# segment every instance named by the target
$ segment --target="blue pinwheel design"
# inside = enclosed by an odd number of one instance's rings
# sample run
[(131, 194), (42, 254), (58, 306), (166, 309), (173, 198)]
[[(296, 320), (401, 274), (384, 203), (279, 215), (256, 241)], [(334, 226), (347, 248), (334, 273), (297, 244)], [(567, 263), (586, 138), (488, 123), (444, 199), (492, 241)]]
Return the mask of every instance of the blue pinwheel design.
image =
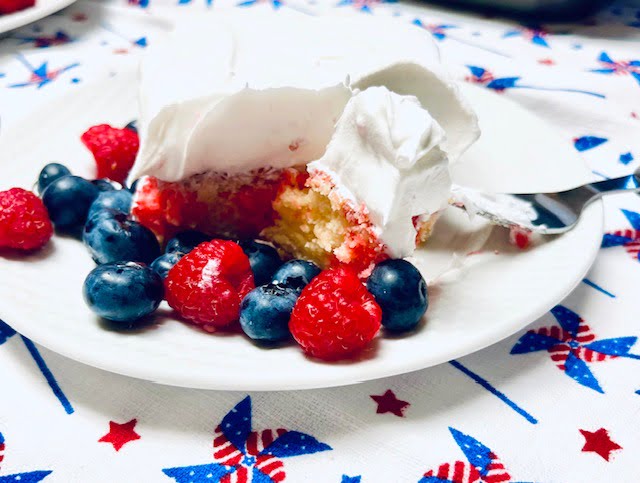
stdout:
[(412, 22), (413, 24), (426, 30), (431, 33), (433, 37), (440, 41), (446, 38), (448, 34), (448, 30), (458, 28), (454, 25), (448, 24), (424, 23), (420, 19), (415, 18)]
[(282, 0), (243, 0), (236, 5), (239, 7), (248, 7), (258, 5), (270, 5), (275, 10), (277, 10), (285, 4)]
[(548, 48), (550, 47), (546, 40), (547, 32), (540, 27), (521, 27), (521, 28), (510, 30), (506, 32), (503, 36), (503, 38), (509, 38), (518, 37), (523, 38), (536, 45)]
[(399, 0), (340, 0), (336, 5), (337, 7), (350, 6), (353, 8), (365, 13), (372, 13), (373, 9), (378, 5), (383, 4), (390, 4), (397, 3)]
[(486, 446), (474, 438), (454, 428), (450, 427), (449, 429), (456, 443), (462, 451), (467, 461), (458, 460), (452, 463), (445, 463), (424, 473), (418, 483), (473, 483), (477, 482), (490, 483), (506, 483), (511, 481), (511, 476), (498, 456)]
[(215, 431), (213, 446), (213, 463), (182, 467), (167, 468), (162, 471), (178, 483), (216, 482), (221, 483), (279, 483), (286, 478), (282, 458), (298, 456), (331, 450), (331, 447), (304, 433), (282, 429), (273, 430), (269, 429), (258, 432), (252, 430), (252, 417), (251, 398), (247, 396), (234, 407), (223, 419)]
[(516, 355), (545, 350), (550, 354), (552, 360), (560, 370), (580, 384), (601, 393), (605, 393), (591, 370), (588, 363), (601, 362), (620, 357), (640, 359), (638, 355), (629, 353), (636, 342), (637, 337), (622, 337), (597, 340), (595, 335), (579, 315), (564, 306), (557, 305), (550, 311), (560, 326), (544, 327), (529, 331), (520, 338), (511, 350), (511, 354)]
[(640, 60), (631, 60), (617, 61), (612, 59), (606, 52), (602, 52), (598, 57), (598, 61), (601, 65), (601, 68), (590, 69), (591, 72), (609, 75), (631, 75), (640, 85)]
[(591, 135), (587, 135), (576, 138), (573, 140), (575, 149), (581, 152), (587, 151), (606, 143), (609, 139)]
[(52, 35), (44, 35), (28, 36), (16, 35), (11, 38), (13, 38), (21, 41), (21, 44), (32, 43), (34, 48), (46, 48), (54, 46), (63, 45), (72, 42), (74, 39), (64, 31), (60, 30)]
[(12, 84), (7, 87), (18, 88), (25, 87), (36, 86), (38, 89), (54, 81), (64, 73), (79, 66), (79, 63), (73, 63), (63, 67), (55, 69), (50, 69), (46, 61), (36, 67), (30, 64), (28, 60), (22, 55), (18, 53), (17, 58), (30, 72), (30, 76), (28, 80), (24, 82)]
[[(185, 5), (192, 4), (193, 2), (193, 0), (178, 0), (178, 5)], [(207, 7), (211, 7), (213, 3), (213, 0), (205, 0), (205, 3)]]
[[(29, 472), (17, 473), (8, 475), (0, 476), (0, 483), (38, 483), (48, 476), (53, 471), (45, 470), (38, 470)], [(6, 449), (5, 440), (3, 435), (0, 431), (0, 464), (4, 460), (5, 450)]]
[(566, 88), (558, 88), (544, 87), (528, 85), (524, 85), (520, 83), (521, 77), (516, 76), (512, 77), (495, 77), (494, 74), (487, 69), (479, 66), (467, 65), (470, 75), (464, 78), (468, 82), (478, 84), (497, 92), (503, 92), (509, 89), (517, 88), (544, 91), (563, 92), (584, 94), (600, 98), (606, 98), (604, 94), (576, 89)]
[(602, 243), (602, 248), (619, 247), (619, 246), (624, 247), (626, 252), (636, 261), (640, 260), (640, 214), (626, 209), (620, 210), (632, 226), (632, 229), (624, 229), (605, 234)]

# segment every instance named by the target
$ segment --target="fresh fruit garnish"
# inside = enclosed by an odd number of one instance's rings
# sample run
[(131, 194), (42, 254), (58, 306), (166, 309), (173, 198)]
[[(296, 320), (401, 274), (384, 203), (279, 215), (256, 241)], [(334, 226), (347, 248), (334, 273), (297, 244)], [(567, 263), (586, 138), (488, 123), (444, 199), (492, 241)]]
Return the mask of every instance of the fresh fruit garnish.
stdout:
[(26, 251), (42, 248), (50, 239), (53, 233), (53, 228), (46, 209), (41, 200), (33, 193), (21, 188), (13, 188), (6, 191), (0, 192), (0, 248), (8, 248)]
[(312, 281), (317, 275), (321, 273), (321, 269), (315, 264), (309, 261), (296, 259), (285, 262), (273, 275), (272, 281), (277, 284), (294, 288), (300, 291)]
[(84, 282), (83, 293), (85, 301), (91, 310), (99, 316), (112, 321), (119, 322), (132, 323), (153, 312), (163, 299), (163, 283), (159, 275), (150, 268), (139, 263), (129, 262), (115, 262), (98, 266), (90, 272)]
[(90, 206), (100, 193), (97, 187), (90, 182), (77, 176), (67, 175), (55, 180), (46, 188), (42, 194), (42, 200), (48, 211), (51, 220), (57, 228), (68, 229), (79, 227), (85, 223)]
[(282, 261), (275, 248), (265, 243), (255, 240), (244, 240), (239, 243), (246, 255), (248, 256), (254, 276), (256, 286), (260, 286), (270, 282), (277, 269), (282, 265)]
[(237, 243), (225, 240), (212, 240), (200, 244), (177, 263), (169, 272), (165, 282), (167, 303), (184, 318), (198, 324), (208, 332), (230, 324), (238, 319), (240, 302), (255, 286), (249, 260)]
[(271, 283), (255, 288), (242, 300), (240, 314), (240, 325), (247, 336), (258, 341), (273, 342), (283, 340), (290, 336), (289, 327), (290, 316), (299, 294), (295, 289), (286, 287)]
[(183, 253), (179, 252), (175, 252), (171, 253), (167, 253), (163, 254), (154, 260), (150, 265), (152, 269), (158, 273), (163, 280), (167, 277), (168, 273), (173, 267), (184, 255)]
[(38, 180), (38, 191), (41, 195), (44, 191), (51, 183), (57, 179), (71, 174), (70, 170), (65, 166), (61, 164), (57, 163), (49, 163), (42, 169), (39, 175)]
[(101, 192), (91, 206), (87, 218), (90, 219), (99, 212), (108, 209), (118, 211), (127, 214), (130, 212), (133, 195), (127, 190), (121, 190), (115, 191), (107, 191)]
[(118, 190), (122, 189), (122, 185), (120, 183), (103, 178), (95, 179), (90, 182), (95, 185), (100, 192)]
[(184, 254), (188, 253), (201, 243), (212, 240), (212, 237), (196, 230), (188, 230), (177, 234), (177, 235), (168, 241), (165, 251), (165, 253), (180, 253)]
[(0, 15), (8, 14), (12, 13), (32, 7), (35, 5), (35, 0), (0, 0)]
[(81, 136), (81, 140), (92, 153), (96, 162), (98, 178), (108, 178), (122, 184), (124, 183), (133, 164), (139, 147), (139, 140), (137, 132), (129, 128), (118, 129), (106, 124), (91, 127)]
[(415, 328), (428, 308), (428, 300), (427, 285), (423, 277), (414, 265), (402, 259), (393, 259), (381, 262), (374, 269), (367, 282), (367, 288), (375, 298), (382, 311), (382, 325), (387, 329), (394, 331), (407, 331)]
[(115, 210), (101, 210), (86, 222), (83, 232), (83, 241), (95, 262), (101, 264), (119, 261), (131, 261), (149, 264), (157, 258), (161, 252), (159, 244), (154, 234), (148, 229), (139, 223), (128, 218), (126, 214)]
[(381, 324), (382, 312), (374, 298), (367, 290), (352, 269), (341, 267), (323, 271), (312, 280), (303, 290), (293, 310), (289, 325), (292, 335), (306, 353), (323, 360), (335, 360), (351, 356), (365, 348), (378, 332)]
[(137, 122), (136, 120), (133, 120), (126, 125), (125, 128), (133, 131), (137, 133), (138, 133)]

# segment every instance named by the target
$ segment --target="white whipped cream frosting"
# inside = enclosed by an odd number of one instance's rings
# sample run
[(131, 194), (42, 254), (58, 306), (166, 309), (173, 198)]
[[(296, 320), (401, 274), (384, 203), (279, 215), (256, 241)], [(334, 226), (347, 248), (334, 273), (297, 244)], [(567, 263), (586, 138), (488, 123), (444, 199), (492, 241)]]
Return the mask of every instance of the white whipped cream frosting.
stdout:
[(437, 212), (446, 206), (451, 184), (447, 157), (440, 148), (445, 138), (445, 132), (422, 106), (416, 97), (398, 95), (383, 87), (371, 87), (354, 95), (347, 104), (325, 153), (322, 158), (309, 164), (308, 168), (311, 173), (317, 170), (330, 175), (340, 194), (358, 206), (363, 203), (368, 210), (370, 218), (380, 231), (378, 235), (388, 248), (392, 257), (403, 257), (410, 255), (415, 249), (416, 230), (413, 225), (413, 217)]
[[(333, 134), (335, 125), (354, 92), (381, 85), (398, 94), (414, 96), (447, 133), (440, 146), (453, 162), (478, 137), (478, 130), (475, 115), (443, 72), (437, 48), (431, 36), (424, 30), (396, 19), (367, 16), (345, 17), (312, 17), (298, 14), (243, 11), (212, 16), (183, 23), (163, 42), (151, 46), (141, 65), (139, 130), (141, 137), (141, 147), (130, 180), (149, 174), (167, 181), (175, 181), (209, 170), (237, 173), (266, 166), (281, 168), (304, 164), (322, 157)], [(353, 161), (367, 163), (366, 158)]]

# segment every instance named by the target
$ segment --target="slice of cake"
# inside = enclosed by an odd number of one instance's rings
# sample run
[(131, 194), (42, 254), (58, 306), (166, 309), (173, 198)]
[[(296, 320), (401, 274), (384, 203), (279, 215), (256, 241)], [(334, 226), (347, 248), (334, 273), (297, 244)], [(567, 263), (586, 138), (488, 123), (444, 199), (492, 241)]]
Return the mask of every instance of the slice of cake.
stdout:
[[(259, 16), (237, 13), (202, 25), (190, 24), (188, 30), (176, 31), (167, 43), (152, 50), (141, 67), (141, 113), (139, 122), (141, 148), (129, 180), (140, 179), (131, 214), (163, 240), (184, 229), (196, 229), (215, 235), (236, 238), (259, 237), (270, 241), (287, 255), (313, 260), (324, 267), (347, 263), (365, 277), (375, 263), (385, 258), (408, 256), (427, 237), (440, 210), (446, 205), (450, 190), (449, 166), (479, 134), (474, 115), (441, 71), (437, 50), (428, 32), (392, 19), (366, 18), (284, 18), (280, 15)], [(183, 49), (198, 36), (198, 50)]]

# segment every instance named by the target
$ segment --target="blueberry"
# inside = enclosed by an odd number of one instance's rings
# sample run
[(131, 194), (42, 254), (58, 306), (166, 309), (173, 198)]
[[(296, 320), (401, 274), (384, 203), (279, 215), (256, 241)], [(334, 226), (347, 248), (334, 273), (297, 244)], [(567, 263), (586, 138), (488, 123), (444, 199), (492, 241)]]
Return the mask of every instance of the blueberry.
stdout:
[(119, 190), (117, 191), (111, 191), (101, 192), (95, 201), (91, 205), (87, 218), (89, 220), (100, 211), (109, 209), (128, 214), (130, 212), (133, 196), (128, 190)]
[(118, 322), (133, 322), (153, 312), (159, 305), (163, 297), (163, 282), (159, 275), (150, 268), (138, 263), (130, 262), (116, 262), (99, 266), (92, 270), (85, 280), (83, 288), (84, 300), (92, 311), (101, 317)]
[(182, 258), (183, 254), (179, 252), (173, 253), (166, 253), (155, 259), (150, 265), (152, 269), (158, 273), (162, 279), (165, 279), (168, 273), (178, 261)]
[(374, 297), (382, 310), (382, 325), (386, 328), (393, 331), (407, 331), (415, 328), (428, 307), (428, 296), (426, 282), (415, 266), (401, 259), (381, 261), (374, 269), (367, 282), (367, 288)]
[(70, 175), (71, 173), (69, 169), (63, 165), (58, 163), (49, 163), (42, 169), (39, 175), (38, 182), (38, 187), (39, 193), (43, 193), (46, 188), (54, 181), (64, 176)]
[(165, 253), (174, 253), (179, 252), (184, 254), (188, 253), (201, 243), (206, 241), (210, 241), (212, 237), (198, 231), (192, 230), (179, 233), (167, 243)]
[(272, 280), (275, 283), (294, 288), (300, 291), (316, 276), (321, 272), (321, 269), (313, 263), (305, 260), (295, 259), (284, 263), (274, 274)]
[(141, 179), (136, 179), (129, 187), (129, 191), (134, 194), (135, 194), (138, 184), (140, 180)]
[(124, 127), (127, 129), (129, 129), (136, 132), (137, 134), (138, 130), (137, 126), (137, 122), (138, 121), (134, 120), (130, 122)]
[(83, 241), (89, 250), (94, 261), (99, 264), (109, 263), (119, 261), (133, 261), (149, 264), (160, 255), (160, 246), (155, 236), (149, 229), (137, 222), (128, 219), (126, 214), (113, 210), (104, 210), (99, 212), (86, 222), (83, 233)]
[(111, 191), (123, 189), (121, 184), (114, 181), (104, 178), (99, 179), (95, 179), (90, 182), (97, 187), (99, 191), (103, 192), (106, 191)]
[(254, 278), (255, 284), (257, 286), (263, 285), (269, 282), (278, 268), (283, 264), (275, 248), (265, 243), (253, 240), (247, 240), (238, 242), (249, 259)]
[(269, 342), (274, 342), (288, 338), (290, 333), (288, 326), (290, 316), (298, 296), (298, 290), (271, 283), (256, 288), (247, 294), (241, 303), (240, 318), (240, 324), (246, 335), (255, 340)]
[(97, 197), (99, 193), (98, 188), (86, 180), (77, 176), (68, 175), (57, 179), (51, 183), (49, 185), (42, 194), (42, 200), (48, 211), (50, 217), (56, 228), (69, 229), (82, 226), (85, 223), (90, 206)]

